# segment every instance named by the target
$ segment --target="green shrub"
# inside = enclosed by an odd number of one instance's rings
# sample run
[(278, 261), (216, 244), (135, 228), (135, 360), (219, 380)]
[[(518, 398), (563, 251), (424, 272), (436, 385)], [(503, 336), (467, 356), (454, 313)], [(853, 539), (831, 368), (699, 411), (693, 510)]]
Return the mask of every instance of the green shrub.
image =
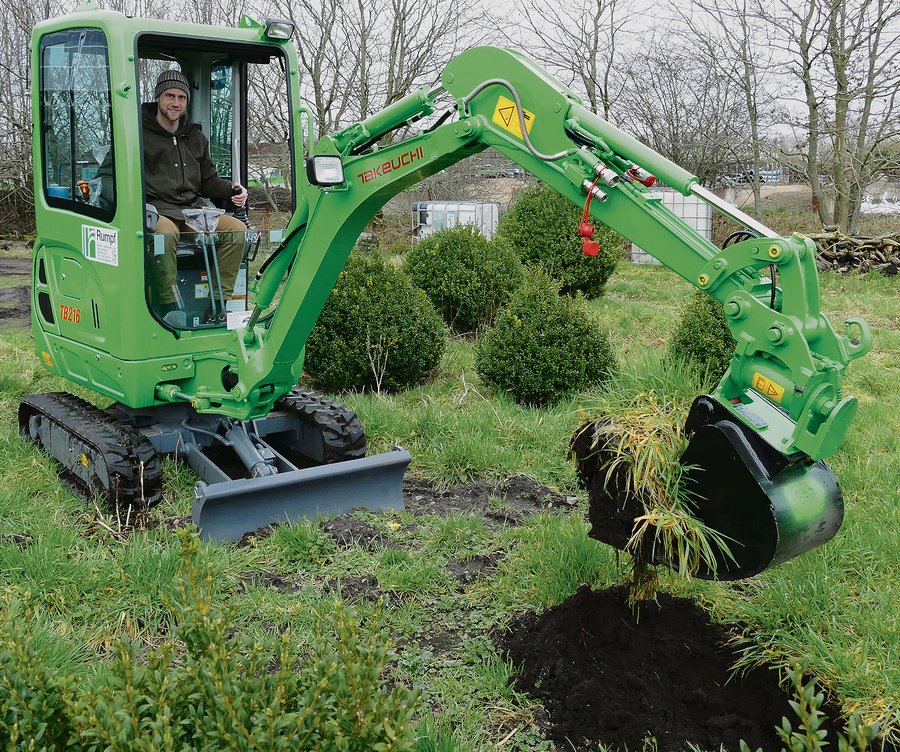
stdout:
[[(881, 725), (865, 723), (858, 713), (853, 713), (847, 721), (843, 731), (836, 731), (837, 743), (836, 747), (829, 737), (834, 734), (834, 722), (822, 709), (826, 693), (818, 690), (816, 678), (804, 679), (809, 663), (804, 659), (791, 666), (785, 667), (786, 678), (792, 686), (793, 699), (789, 702), (797, 717), (797, 729), (785, 715), (780, 726), (776, 726), (776, 731), (783, 744), (782, 752), (822, 752), (829, 746), (842, 752), (866, 752), (884, 748), (878, 738)], [(741, 739), (739, 752), (753, 752), (747, 743)], [(833, 729), (829, 735), (829, 725)], [(761, 748), (755, 752), (762, 752)]]
[(526, 189), (504, 215), (498, 228), (498, 236), (507, 239), (523, 262), (529, 266), (541, 266), (553, 277), (560, 281), (562, 291), (566, 293), (582, 292), (588, 298), (600, 296), (606, 283), (624, 252), (624, 239), (608, 228), (595, 222), (595, 239), (600, 243), (600, 255), (592, 258), (581, 253), (582, 241), (578, 234), (583, 209), (548, 187)]
[(457, 228), (442, 230), (424, 239), (411, 248), (405, 255), (403, 268), (415, 285), (424, 290), (445, 321), (458, 332), (473, 331), (492, 321), (501, 305), (507, 301), (511, 292), (522, 283), (523, 268), (511, 246), (504, 240), (489, 241), (471, 226), (465, 225)]
[(308, 374), (321, 385), (333, 389), (360, 388), (399, 389), (420, 383), (439, 362), (446, 344), (446, 330), (439, 315), (423, 291), (417, 289), (403, 272), (387, 264), (376, 253), (369, 256), (353, 253), (339, 278), (307, 342), (305, 367)]
[(75, 699), (75, 682), (71, 675), (58, 672), (38, 645), (32, 634), (27, 613), (23, 615), (17, 605), (4, 602), (0, 611), (0, 738), (6, 740), (6, 750), (29, 749), (29, 743), (35, 742), (35, 749), (66, 750), (70, 739), (77, 739), (77, 726), (69, 710)]
[(390, 245), (384, 253), (385, 257), (388, 258), (400, 256), (404, 256), (410, 249), (410, 244), (407, 242), (398, 242)]
[(724, 374), (730, 363), (736, 344), (722, 312), (722, 305), (713, 298), (700, 291), (696, 291), (683, 306), (676, 329), (669, 347), (671, 354), (695, 367), (707, 376), (710, 381), (718, 381)]
[(149, 651), (140, 643), (118, 642), (104, 680), (82, 690), (71, 675), (59, 675), (41, 668), (41, 656), (32, 649), (28, 625), (5, 618), (0, 625), (0, 739), (9, 740), (5, 749), (153, 752), (161, 750), (320, 750), (407, 752), (415, 748), (411, 721), (418, 695), (397, 685), (389, 690), (382, 679), (390, 651), (378, 608), (370, 623), (357, 623), (338, 603), (310, 640), (312, 654), (301, 661), (295, 649), (296, 639), (287, 634), (263, 646), (234, 635), (234, 622), (227, 613), (219, 613), (213, 602), (213, 575), (195, 565), (200, 541), (189, 533), (181, 533), (185, 554), (178, 600), (172, 607), (179, 625), (177, 639)]
[(486, 332), (476, 344), (475, 356), (477, 369), (483, 380), (496, 389), (508, 392), (518, 401), (528, 404), (543, 404), (551, 402), (565, 394), (599, 383), (609, 374), (615, 363), (608, 336), (600, 327), (581, 297), (560, 296), (558, 284), (541, 271), (529, 274), (523, 286), (513, 294), (509, 304), (501, 310), (494, 327)]

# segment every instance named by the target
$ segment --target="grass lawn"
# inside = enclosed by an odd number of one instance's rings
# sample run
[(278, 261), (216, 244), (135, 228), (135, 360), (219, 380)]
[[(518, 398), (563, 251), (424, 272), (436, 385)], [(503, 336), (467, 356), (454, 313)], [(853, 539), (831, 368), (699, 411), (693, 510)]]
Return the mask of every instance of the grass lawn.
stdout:
[[(348, 394), (342, 398), (360, 414), (375, 452), (400, 443), (414, 454), (411, 472), (447, 484), (524, 474), (580, 502), (572, 514), (538, 515), (519, 525), (494, 530), (474, 515), (355, 514), (358, 520), (377, 532), (384, 546), (337, 545), (318, 521), (284, 527), (248, 546), (202, 546), (201, 557), (215, 574), (215, 600), (234, 609), (237, 629), (251, 636), (277, 634), (289, 625), (299, 640), (309, 639), (322, 614), (334, 610), (335, 582), (350, 586), (372, 576), (387, 600), (386, 623), (397, 648), (389, 669), (391, 680), (422, 688), (417, 718), (446, 743), (446, 750), (504, 749), (547, 750), (532, 722), (533, 703), (509, 687), (510, 668), (489, 639), (492, 630), (506, 625), (517, 612), (558, 604), (587, 580), (600, 588), (624, 577), (611, 550), (586, 538), (585, 504), (566, 454), (569, 437), (602, 394), (579, 394), (549, 409), (523, 408), (482, 386), (475, 371), (471, 342), (454, 339), (432, 384), (395, 395)], [(859, 397), (860, 411), (846, 442), (830, 462), (846, 494), (846, 518), (841, 532), (831, 543), (749, 580), (734, 584), (663, 582), (663, 590), (695, 596), (718, 620), (747, 623), (757, 640), (747, 647), (746, 660), (788, 664), (803, 656), (846, 711), (858, 711), (900, 741), (900, 409), (900, 280), (883, 278), (823, 276), (823, 306), (837, 327), (845, 316), (861, 315), (873, 326), (874, 352), (851, 365), (844, 391)], [(43, 372), (26, 329), (0, 330), (0, 604), (25, 617), (53, 667), (76, 672), (87, 686), (104, 678), (105, 657), (116, 640), (127, 635), (147, 649), (163, 642), (173, 627), (171, 610), (181, 545), (169, 522), (190, 514), (193, 478), (183, 466), (168, 461), (163, 465), (167, 492), (148, 529), (124, 537), (109, 531), (116, 523), (73, 497), (59, 481), (53, 464), (15, 433), (17, 401), (26, 393), (64, 389), (92, 396)], [(663, 268), (620, 265), (603, 300), (593, 303), (612, 333), (620, 364), (665, 357), (665, 345), (675, 326), (678, 306), (692, 288)], [(498, 562), (489, 574), (459, 587), (446, 565), (481, 557)], [(347, 607), (364, 614), (372, 604), (358, 598)], [(454, 638), (449, 645), (435, 645), (440, 633)]]

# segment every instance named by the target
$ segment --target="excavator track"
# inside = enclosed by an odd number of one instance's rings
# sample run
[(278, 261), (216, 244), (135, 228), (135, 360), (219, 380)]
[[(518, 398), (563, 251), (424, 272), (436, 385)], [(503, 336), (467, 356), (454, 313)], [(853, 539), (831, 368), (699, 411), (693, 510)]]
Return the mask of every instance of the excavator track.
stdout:
[(321, 464), (327, 464), (365, 457), (366, 450), (365, 430), (355, 413), (344, 404), (331, 400), (319, 393), (296, 389), (276, 402), (276, 409), (295, 415), (303, 428), (302, 432), (293, 448)]
[(115, 420), (103, 411), (82, 399), (64, 392), (29, 395), (19, 405), (19, 430), (22, 435), (34, 441), (62, 467), (62, 477), (81, 497), (89, 499), (99, 495), (106, 498), (112, 510), (140, 512), (160, 502), (162, 493), (161, 466), (156, 450), (142, 434)]

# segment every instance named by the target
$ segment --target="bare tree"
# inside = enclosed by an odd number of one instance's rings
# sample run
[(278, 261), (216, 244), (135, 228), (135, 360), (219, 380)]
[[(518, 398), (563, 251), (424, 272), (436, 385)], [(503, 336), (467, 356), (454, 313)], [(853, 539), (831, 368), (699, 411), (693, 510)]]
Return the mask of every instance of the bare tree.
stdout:
[(620, 112), (634, 113), (635, 117), (623, 124), (638, 138), (664, 156), (697, 175), (704, 182), (711, 182), (733, 158), (735, 135), (749, 130), (748, 117), (742, 93), (706, 57), (709, 51), (702, 46), (691, 47), (685, 42), (673, 47), (659, 45), (632, 67), (632, 82), (619, 99)]
[(754, 0), (692, 0), (693, 13), (674, 3), (673, 8), (698, 47), (704, 51), (703, 62), (709, 65), (742, 96), (746, 114), (747, 130), (734, 131), (729, 142), (722, 145), (732, 152), (732, 160), (743, 168), (750, 167), (748, 175), (753, 194), (755, 215), (760, 218), (762, 212), (760, 182), (764, 150), (767, 141), (764, 132), (774, 110), (775, 94), (773, 70), (775, 65), (770, 53), (769, 40), (770, 31), (757, 14)]
[[(800, 115), (788, 109), (786, 121), (799, 133), (797, 152), (802, 158), (822, 222), (853, 232), (857, 228), (859, 208), (866, 185), (890, 164), (889, 144), (900, 136), (900, 5), (894, 0), (808, 0), (804, 3), (780, 0), (773, 10), (761, 5), (758, 12), (772, 24), (772, 33), (789, 59), (785, 67), (799, 91)], [(833, 201), (829, 212), (826, 191), (829, 181)]]
[(116, 11), (128, 16), (139, 18), (147, 18), (166, 19), (175, 17), (180, 6), (169, 3), (165, 3), (161, 0), (97, 0), (98, 9)]
[(614, 118), (615, 104), (628, 82), (628, 73), (632, 56), (626, 49), (628, 41), (636, 35), (629, 29), (638, 16), (629, 7), (614, 0), (577, 0), (571, 3), (545, 3), (538, 0), (526, 0), (518, 8), (521, 18), (518, 27), (522, 34), (517, 40), (528, 54), (585, 97), (590, 108), (608, 120)]
[(462, 31), (475, 17), (477, 9), (459, 0), (436, 0), (427, 4), (416, 0), (355, 0), (354, 4), (334, 0), (272, 0), (272, 9), (294, 22), (298, 30), (297, 48), (303, 74), (302, 87), (304, 99), (312, 110), (320, 132), (332, 131), (355, 120), (363, 119), (409, 93), (418, 85), (434, 82), (444, 66), (455, 53), (473, 41), (471, 35), (464, 37)]
[[(464, 38), (464, 29), (472, 27), (477, 15), (475, 8), (459, 0), (434, 0), (426, 4), (418, 0), (387, 0), (379, 9), (380, 26), (388, 31), (380, 38), (381, 59), (379, 63), (382, 85), (379, 101), (371, 103), (382, 107), (403, 97), (419, 85), (434, 82), (449, 60), (465, 46), (478, 43), (480, 35), (470, 38)], [(372, 112), (363, 112), (364, 117)]]
[(31, 71), (31, 56), (27, 47), (33, 26), (40, 21), (60, 14), (67, 10), (59, 0), (46, 0), (31, 4), (15, 0), (0, 0), (0, 11), (5, 19), (0, 28), (0, 218), (6, 229), (22, 234), (31, 231), (33, 208), (31, 152), (32, 108), (30, 85)]
[[(304, 101), (311, 109), (320, 132), (332, 131), (347, 119), (359, 73), (358, 55), (366, 53), (357, 46), (357, 37), (350, 36), (353, 26), (351, 8), (338, 0), (302, 0), (295, 2), (288, 0), (275, 0), (272, 7), (278, 14), (294, 22), (298, 36), (297, 49), (302, 72), (301, 84)], [(365, 38), (361, 33), (358, 41), (364, 42)]]

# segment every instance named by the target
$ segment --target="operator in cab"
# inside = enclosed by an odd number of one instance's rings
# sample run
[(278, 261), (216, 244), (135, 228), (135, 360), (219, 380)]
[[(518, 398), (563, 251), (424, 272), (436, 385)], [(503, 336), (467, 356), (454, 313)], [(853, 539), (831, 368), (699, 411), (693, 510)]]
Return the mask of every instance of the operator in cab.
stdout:
[[(247, 190), (241, 185), (218, 177), (211, 158), (209, 143), (200, 124), (189, 121), (187, 113), (191, 92), (190, 83), (184, 74), (171, 68), (158, 75), (154, 95), (156, 100), (142, 105), (144, 183), (147, 200), (159, 213), (155, 231), (165, 236), (165, 252), (152, 258), (151, 275), (157, 312), (163, 317), (178, 309), (176, 247), (182, 232), (193, 232), (184, 221), (183, 209), (205, 207), (203, 198), (228, 199), (239, 209), (247, 202)], [(226, 214), (219, 217), (217, 227), (217, 254), (221, 280), (209, 279), (210, 295), (217, 294), (219, 280), (226, 301), (231, 297), (243, 254), (245, 224), (234, 217)]]

